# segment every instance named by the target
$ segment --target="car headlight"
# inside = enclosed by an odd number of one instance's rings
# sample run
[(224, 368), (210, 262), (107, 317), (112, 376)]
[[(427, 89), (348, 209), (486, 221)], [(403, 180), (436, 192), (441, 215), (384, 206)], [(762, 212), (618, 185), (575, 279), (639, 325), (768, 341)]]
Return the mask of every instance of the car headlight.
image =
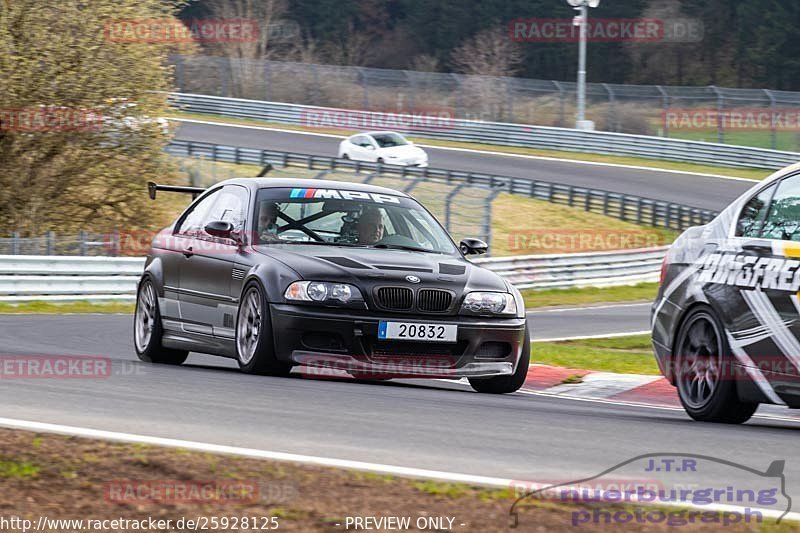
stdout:
[(517, 304), (513, 295), (509, 293), (491, 292), (470, 292), (465, 297), (462, 306), (462, 311), (470, 314), (485, 315), (500, 315), (517, 316)]
[(297, 281), (290, 284), (287, 288), (284, 294), (285, 299), (289, 301), (314, 302), (320, 303), (345, 304), (354, 303), (364, 301), (361, 293), (357, 287), (348, 284), (311, 281)]

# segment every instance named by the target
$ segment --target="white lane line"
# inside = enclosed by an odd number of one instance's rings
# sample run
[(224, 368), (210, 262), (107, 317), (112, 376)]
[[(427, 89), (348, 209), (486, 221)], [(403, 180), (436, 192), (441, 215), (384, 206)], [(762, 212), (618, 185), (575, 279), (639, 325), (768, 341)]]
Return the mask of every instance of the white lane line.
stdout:
[[(541, 156), (465, 148), (447, 147), (434, 145), (418, 144), (418, 146), (431, 149), (473, 153), (527, 159), (600, 166), (665, 173), (691, 175), (738, 181), (743, 181), (756, 183), (761, 181), (755, 179), (706, 173), (692, 172), (643, 166), (620, 164)], [(255, 126), (173, 117), (166, 117), (167, 119), (175, 121), (206, 125), (211, 125), (267, 131), (272, 131), (284, 133), (342, 139), (346, 138), (347, 134), (337, 135), (261, 126)]]
[[(0, 426), (9, 428), (115, 441), (120, 442), (145, 444), (254, 458), (350, 469), (415, 478), (421, 478), (501, 488), (527, 487), (532, 490), (548, 487), (553, 484), (545, 481), (521, 480), (430, 470), (399, 466), (303, 455), (182, 440), (125, 433), (7, 418), (0, 418)], [(666, 501), (657, 503), (661, 506), (669, 506), (717, 511), (721, 512), (730, 511), (744, 514), (747, 510), (742, 507), (716, 504), (706, 505), (696, 505), (689, 502), (674, 502)], [(780, 511), (769, 509), (750, 508), (750, 511), (760, 511), (764, 517), (777, 518), (784, 514)], [(800, 520), (800, 513), (788, 513), (785, 518), (791, 520)], [(603, 499), (604, 490), (595, 495)], [(652, 502), (637, 502), (646, 505)], [(561, 487), (568, 490), (569, 486)]]
[[(665, 405), (660, 405), (641, 402), (629, 401), (615, 399), (583, 397), (566, 394), (553, 394), (546, 391), (537, 391), (521, 389), (514, 394), (528, 395), (593, 403), (597, 403), (616, 406), (629, 407), (669, 411), (685, 413), (684, 408)], [(771, 414), (754, 414), (752, 419), (800, 423), (800, 418), (791, 417)]]
[(191, 441), (71, 426), (6, 418), (0, 418), (0, 427), (114, 441), (118, 442), (148, 444), (166, 447), (255, 458), (375, 472), (410, 477), (425, 478), (506, 488), (510, 486), (510, 479), (464, 474), (366, 462), (296, 454)]
[(624, 332), (579, 336), (563, 337), (539, 339), (531, 338), (531, 342), (556, 342), (576, 340), (601, 339), (604, 338), (614, 338), (638, 335), (642, 335), (651, 333), (651, 330), (641, 330), (643, 331)]
[(624, 308), (645, 306), (650, 307), (653, 303), (648, 301), (649, 302), (641, 302), (621, 304), (588, 305), (583, 307), (560, 308), (540, 309), (534, 308), (526, 309), (527, 314), (567, 312), (582, 311), (591, 311), (601, 309)]

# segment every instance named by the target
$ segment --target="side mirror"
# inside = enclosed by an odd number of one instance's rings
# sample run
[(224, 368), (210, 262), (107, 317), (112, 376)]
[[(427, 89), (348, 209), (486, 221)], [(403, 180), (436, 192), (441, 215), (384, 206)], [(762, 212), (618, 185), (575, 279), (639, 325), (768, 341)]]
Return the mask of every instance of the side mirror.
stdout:
[(468, 255), (485, 254), (488, 250), (488, 244), (480, 239), (472, 238), (466, 238), (461, 241), (459, 247), (461, 251), (464, 255)]
[(369, 144), (370, 145), (365, 145), (365, 148), (369, 150), (375, 150), (375, 147), (373, 145)]
[(204, 228), (207, 233), (212, 236), (222, 238), (227, 238), (234, 239), (233, 233), (234, 227), (232, 223), (224, 221), (213, 221), (208, 224)]

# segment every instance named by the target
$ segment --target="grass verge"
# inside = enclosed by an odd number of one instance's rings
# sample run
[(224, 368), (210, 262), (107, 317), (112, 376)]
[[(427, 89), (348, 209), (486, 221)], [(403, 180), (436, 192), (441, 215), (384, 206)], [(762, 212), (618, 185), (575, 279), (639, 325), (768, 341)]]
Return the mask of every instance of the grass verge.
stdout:
[(569, 368), (609, 372), (654, 375), (660, 374), (653, 355), (649, 335), (635, 335), (622, 337), (551, 342), (533, 342), (531, 350), (531, 362)]
[(585, 211), (577, 207), (570, 207), (502, 192), (492, 203), (492, 244), (491, 251), (493, 256), (590, 252), (658, 246), (673, 242), (680, 232), (672, 230), (638, 225), (600, 214)]
[[(563, 159), (646, 167), (684, 172), (705, 173), (760, 180), (774, 171), (767, 169), (744, 169), (721, 166), (695, 164), (634, 157), (607, 155), (578, 152), (538, 149), (520, 147), (419, 138), (409, 137), (417, 143), (437, 147), (458, 148)], [(177, 112), (172, 112), (170, 118), (175, 118), (283, 129), (341, 136), (351, 135), (356, 131), (314, 128), (250, 119), (243, 119), (224, 116)], [(331, 154), (335, 154), (335, 145), (332, 144)]]
[[(508, 531), (511, 507), (518, 497), (527, 494), (525, 482), (518, 482), (519, 491), (415, 479), (317, 466), (244, 458), (145, 445), (117, 443), (64, 436), (0, 429), (0, 448), (14, 464), (42, 465), (34, 476), (13, 476), (0, 482), (0, 509), (6, 516), (24, 517), (35, 525), (42, 514), (49, 520), (82, 518), (92, 523), (110, 519), (140, 521), (163, 520), (166, 527), (155, 526), (160, 530), (177, 531), (197, 529), (186, 520), (219, 521), (213, 530), (252, 530), (265, 528), (293, 531), (327, 532), (360, 529), (382, 529), (386, 526), (359, 527), (353, 523), (355, 518), (407, 517), (411, 526), (390, 529), (452, 531)], [(519, 531), (574, 529), (575, 518), (587, 519), (596, 513), (661, 511), (671, 517), (687, 510), (654, 506), (640, 507), (597, 501), (575, 503), (573, 498), (555, 495), (548, 499), (523, 498), (517, 506)], [(692, 524), (692, 530), (723, 531), (724, 515), (720, 514), (715, 521), (709, 512)], [(635, 521), (625, 524), (625, 531), (671, 531), (663, 516), (660, 523)], [(776, 530), (765, 518), (764, 524), (735, 523), (724, 531)], [(609, 527), (590, 520), (584, 524), (589, 531), (601, 531)], [(86, 525), (69, 530), (102, 529)], [(153, 526), (118, 528), (151, 530)], [(601, 471), (608, 461), (600, 460), (597, 470)]]
[(32, 302), (7, 303), (7, 302), (0, 303), (0, 314), (73, 314), (96, 313), (116, 313), (129, 314), (133, 313), (135, 305), (133, 302), (125, 301), (94, 302), (86, 301), (61, 302), (30, 301)]
[(658, 288), (658, 283), (641, 283), (636, 285), (612, 287), (594, 287), (559, 289), (547, 289), (543, 290), (529, 289), (521, 291), (527, 309), (557, 306), (570, 306), (596, 304), (647, 301), (651, 301), (655, 299)]

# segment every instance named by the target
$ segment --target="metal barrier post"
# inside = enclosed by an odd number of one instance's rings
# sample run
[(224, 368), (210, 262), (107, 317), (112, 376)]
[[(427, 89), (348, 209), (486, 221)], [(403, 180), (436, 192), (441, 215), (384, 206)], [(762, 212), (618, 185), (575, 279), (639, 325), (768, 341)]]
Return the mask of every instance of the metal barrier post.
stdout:
[(79, 256), (86, 256), (87, 247), (86, 243), (87, 239), (86, 230), (80, 230), (79, 235)]
[(765, 94), (767, 95), (770, 100), (771, 129), (770, 133), (771, 139), (771, 144), (770, 142), (771, 149), (776, 149), (777, 143), (776, 119), (775, 114), (775, 107), (776, 101), (770, 90), (764, 89)]

